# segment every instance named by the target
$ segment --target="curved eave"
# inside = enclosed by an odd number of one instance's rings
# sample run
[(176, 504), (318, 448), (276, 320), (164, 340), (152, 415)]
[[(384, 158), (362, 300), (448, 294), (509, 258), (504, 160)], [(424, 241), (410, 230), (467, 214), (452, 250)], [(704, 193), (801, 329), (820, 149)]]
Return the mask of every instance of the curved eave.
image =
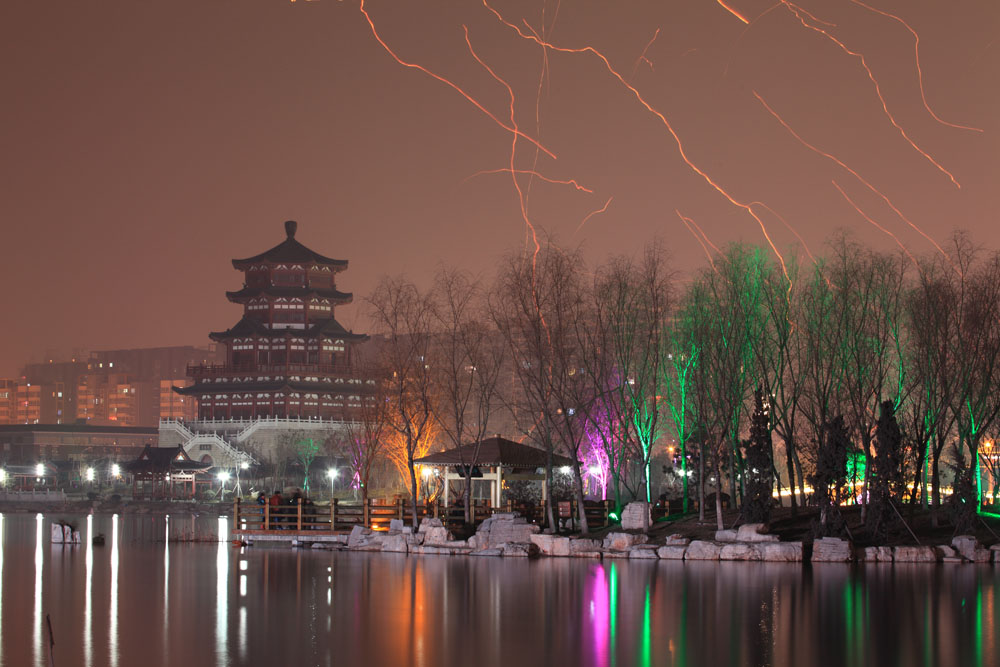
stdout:
[(250, 288), (246, 287), (237, 291), (227, 291), (226, 296), (229, 301), (242, 304), (250, 299), (261, 295), (273, 297), (306, 297), (313, 296), (331, 299), (339, 305), (351, 303), (353, 299), (353, 293), (346, 293), (333, 289), (327, 289), (310, 287), (292, 288), (281, 287), (261, 288)]
[(230, 382), (220, 383), (210, 382), (200, 383), (187, 387), (171, 387), (176, 393), (187, 396), (200, 396), (208, 394), (262, 392), (276, 392), (280, 391), (295, 392), (326, 393), (343, 393), (364, 394), (370, 391), (366, 385), (287, 381), (283, 380), (271, 382)]

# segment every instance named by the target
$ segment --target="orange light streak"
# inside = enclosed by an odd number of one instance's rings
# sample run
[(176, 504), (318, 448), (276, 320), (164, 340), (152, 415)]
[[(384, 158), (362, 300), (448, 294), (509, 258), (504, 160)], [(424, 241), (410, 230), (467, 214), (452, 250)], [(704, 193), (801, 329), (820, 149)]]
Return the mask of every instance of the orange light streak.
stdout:
[(641, 63), (646, 62), (652, 71), (654, 68), (653, 64), (647, 56), (648, 51), (656, 40), (660, 31), (660, 27), (657, 27), (653, 36), (645, 46), (639, 57), (637, 59), (630, 76), (630, 80), (634, 78)]
[(578, 233), (583, 227), (586, 222), (594, 216), (605, 212), (614, 198), (612, 195), (605, 203), (602, 207), (593, 211), (586, 216), (584, 218), (579, 225), (574, 234)]
[(821, 34), (831, 41), (847, 54), (858, 59), (874, 86), (876, 94), (882, 106), (885, 115), (892, 125), (896, 128), (907, 143), (940, 171), (949, 177), (952, 182), (956, 187), (961, 188), (961, 184), (956, 180), (955, 176), (913, 141), (889, 110), (881, 90), (880, 84), (868, 64), (863, 54), (853, 51), (842, 42), (823, 28), (811, 24), (804, 19), (803, 15), (811, 16), (808, 12), (786, 0), (780, 0), (781, 4), (787, 8), (798, 20), (805, 27)]
[(611, 64), (607, 57), (593, 47), (589, 46), (577, 48), (559, 47), (535, 35), (526, 33), (518, 26), (509, 22), (495, 9), (489, 5), (488, 0), (482, 0), (483, 4), (500, 22), (518, 33), (522, 38), (536, 43), (548, 49), (558, 52), (574, 54), (591, 53), (601, 60), (611, 75), (622, 85), (631, 92), (644, 108), (658, 118), (673, 138), (683, 161), (711, 187), (733, 205), (743, 209), (757, 222), (764, 236), (772, 250), (778, 258), (787, 279), (787, 269), (783, 257), (774, 243), (763, 221), (753, 209), (752, 205), (739, 201), (689, 158), (680, 137), (664, 114), (654, 108), (633, 85), (629, 83)]
[[(513, 173), (529, 175), (551, 184), (568, 185), (572, 186), (578, 191), (585, 192), (589, 194), (593, 194), (593, 190), (581, 185), (574, 179), (561, 180), (547, 177), (535, 170), (531, 169), (516, 169)], [(510, 167), (501, 168), (479, 171), (467, 177), (463, 182), (467, 182), (473, 178), (481, 175), (501, 173), (511, 173)]]
[(832, 180), (833, 185), (854, 209), (866, 220), (871, 224), (892, 238), (903, 251), (909, 257), (916, 268), (920, 271), (920, 267), (915, 257), (896, 235), (878, 223), (864, 212), (846, 193), (840, 185), (834, 180)]
[(537, 140), (521, 131), (515, 126), (509, 126), (498, 118), (471, 95), (452, 81), (416, 63), (405, 61), (391, 49), (379, 34), (372, 19), (366, 10), (364, 4), (364, 0), (360, 1), (360, 11), (365, 17), (376, 40), (396, 62), (405, 67), (419, 70), (438, 81), (450, 87), (494, 121), (499, 126), (516, 136), (520, 136), (533, 144), (552, 158), (556, 159), (556, 155)]
[[(519, 132), (515, 132), (512, 136), (509, 171), (511, 175), (512, 182), (517, 193), (522, 217), (525, 223), (530, 230), (535, 247), (533, 258), (533, 266), (540, 248), (535, 227), (529, 218), (524, 193), (517, 179), (517, 170), (515, 166), (517, 143)], [(463, 25), (465, 40), (471, 55), (493, 78), (507, 89), (510, 100), (510, 121), (513, 128), (518, 129), (515, 110), (515, 95), (511, 86), (502, 78), (477, 54), (470, 41), (467, 26)]]
[(787, 222), (786, 219), (769, 206), (759, 201), (755, 201), (750, 203), (753, 205), (757, 205), (763, 208), (780, 220), (785, 227), (793, 234), (794, 234), (811, 260), (812, 260), (815, 265), (816, 260), (805, 241), (794, 227)]
[(788, 132), (804, 146), (818, 154), (832, 161), (851, 174), (871, 191), (882, 199), (900, 218), (932, 244), (946, 259), (948, 256), (936, 241), (921, 229), (901, 212), (890, 199), (856, 171), (835, 156), (818, 148), (804, 139), (775, 111), (768, 104), (755, 89), (752, 93), (764, 107)]
[(674, 208), (674, 212), (688, 230), (701, 247), (701, 249), (705, 251), (705, 255), (708, 259), (708, 262), (717, 275), (722, 275), (715, 266), (715, 261), (712, 257), (712, 253), (708, 252), (708, 247), (698, 234), (694, 230), (691, 226), (692, 220), (683, 216), (680, 211)]
[(872, 12), (896, 21), (902, 25), (906, 30), (910, 32), (914, 39), (914, 50), (915, 62), (918, 78), (918, 82), (921, 98), (924, 106), (928, 112), (937, 122), (950, 127), (978, 132), (983, 132), (984, 130), (980, 128), (953, 123), (942, 119), (936, 114), (930, 106), (926, 98), (922, 71), (920, 62), (919, 47), (920, 38), (918, 34), (908, 23), (898, 16), (871, 6), (859, 0), (850, 0), (851, 2)]
[(717, 4), (718, 4), (726, 10), (745, 24), (749, 24), (750, 22), (745, 16), (737, 11), (723, 0), (717, 0)]

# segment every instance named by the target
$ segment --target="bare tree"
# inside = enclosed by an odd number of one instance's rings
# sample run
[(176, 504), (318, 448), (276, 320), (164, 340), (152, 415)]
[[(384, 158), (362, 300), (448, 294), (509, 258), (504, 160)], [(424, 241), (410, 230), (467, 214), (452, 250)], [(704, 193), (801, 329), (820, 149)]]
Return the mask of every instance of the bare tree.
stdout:
[(409, 477), (413, 527), (417, 527), (418, 483), (413, 462), (421, 448), (426, 446), (429, 435), (434, 427), (436, 410), (430, 361), (434, 316), (432, 299), (413, 284), (400, 277), (385, 277), (379, 284), (368, 300), (370, 311), (376, 330), (384, 339), (378, 342), (381, 374), (384, 379), (389, 408), (389, 422), (398, 435), (401, 454)]
[(368, 501), (373, 469), (385, 454), (387, 436), (392, 427), (390, 413), (391, 407), (387, 391), (389, 383), (384, 378), (377, 375), (377, 368), (370, 364), (360, 375), (374, 379), (374, 386), (370, 395), (363, 395), (357, 421), (347, 422), (346, 432), (340, 442), (344, 453), (350, 462), (352, 475), (352, 483), (360, 492), (362, 502), (365, 506)]
[[(661, 400), (671, 382), (670, 332), (671, 298), (671, 274), (666, 268), (663, 250), (657, 243), (646, 248), (639, 264), (625, 257), (614, 258), (598, 272), (594, 287), (593, 317), (577, 321), (577, 335), (585, 352), (582, 356), (593, 380), (592, 392), (604, 398), (591, 404), (604, 406), (608, 414), (617, 417), (619, 442), (631, 446), (641, 471), (641, 483), (647, 503), (652, 501), (650, 466), (654, 445), (664, 428), (663, 411), (667, 408)], [(614, 454), (619, 464), (625, 459), (628, 448)], [(616, 490), (616, 502), (620, 504), (620, 497)]]
[[(547, 452), (546, 483), (551, 490), (553, 481), (552, 456), (560, 444), (571, 458), (581, 530), (587, 532), (580, 461), (580, 447), (586, 432), (586, 421), (579, 413), (586, 391), (575, 329), (579, 320), (584, 317), (581, 278), (582, 261), (578, 252), (567, 253), (548, 241), (537, 253), (528, 256), (510, 255), (503, 262), (490, 301), (491, 313), (510, 350), (518, 382), (515, 414), (520, 417), (523, 430)], [(545, 510), (550, 531), (556, 526), (550, 492), (546, 497)]]
[(465, 274), (455, 271), (443, 270), (438, 273), (434, 290), (436, 331), (432, 368), (440, 396), (439, 420), (442, 430), (456, 449), (468, 443), (473, 445), (471, 452), (459, 448), (465, 479), (463, 498), (465, 523), (473, 523), (471, 493), (473, 469), (478, 462), (480, 447), (487, 436), (498, 405), (498, 382), (506, 351), (498, 332), (492, 327), (483, 311), (483, 294), (479, 283)]

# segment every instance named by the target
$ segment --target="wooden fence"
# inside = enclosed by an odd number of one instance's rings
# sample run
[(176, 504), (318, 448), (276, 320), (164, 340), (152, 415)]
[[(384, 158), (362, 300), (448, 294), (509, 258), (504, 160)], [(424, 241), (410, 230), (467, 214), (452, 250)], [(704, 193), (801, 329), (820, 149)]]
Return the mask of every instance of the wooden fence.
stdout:
[[(412, 526), (413, 508), (406, 499), (385, 500), (369, 499), (367, 503), (344, 503), (334, 498), (329, 504), (319, 505), (299, 499), (295, 504), (276, 505), (252, 503), (244, 503), (238, 498), (234, 503), (234, 529), (241, 533), (267, 532), (280, 530), (337, 532), (350, 530), (356, 525), (387, 531), (391, 520), (398, 519)], [(508, 503), (504, 507), (492, 508), (481, 499), (472, 505), (473, 521), (477, 525), (493, 514), (503, 512), (518, 512), (530, 521), (545, 524), (544, 508), (518, 506)], [(464, 523), (464, 508), (460, 506), (445, 506), (437, 502), (416, 505), (417, 518), (421, 520), (428, 517), (439, 518), (447, 525), (455, 526)], [(609, 525), (609, 501), (584, 505), (589, 528), (598, 529)], [(576, 529), (577, 515), (575, 502), (562, 502), (557, 504), (557, 520), (563, 528)]]

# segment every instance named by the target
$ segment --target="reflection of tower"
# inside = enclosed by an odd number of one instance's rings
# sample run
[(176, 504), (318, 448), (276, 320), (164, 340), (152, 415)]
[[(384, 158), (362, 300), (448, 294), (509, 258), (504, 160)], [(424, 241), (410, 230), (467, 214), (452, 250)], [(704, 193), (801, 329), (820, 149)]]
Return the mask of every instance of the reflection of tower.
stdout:
[(368, 337), (350, 332), (335, 320), (334, 307), (350, 303), (353, 295), (336, 290), (335, 275), (347, 268), (348, 262), (323, 256), (296, 241), (297, 222), (285, 222), (286, 240), (262, 254), (233, 261), (233, 266), (244, 273), (244, 287), (227, 293), (227, 299), (244, 307), (243, 317), (232, 328), (209, 336), (226, 347), (226, 364), (189, 366), (187, 370), (194, 383), (189, 387), (174, 389), (177, 393), (197, 397), (199, 419), (254, 419), (265, 417), (315, 419), (345, 419), (359, 408), (364, 384), (352, 374), (353, 346)]

